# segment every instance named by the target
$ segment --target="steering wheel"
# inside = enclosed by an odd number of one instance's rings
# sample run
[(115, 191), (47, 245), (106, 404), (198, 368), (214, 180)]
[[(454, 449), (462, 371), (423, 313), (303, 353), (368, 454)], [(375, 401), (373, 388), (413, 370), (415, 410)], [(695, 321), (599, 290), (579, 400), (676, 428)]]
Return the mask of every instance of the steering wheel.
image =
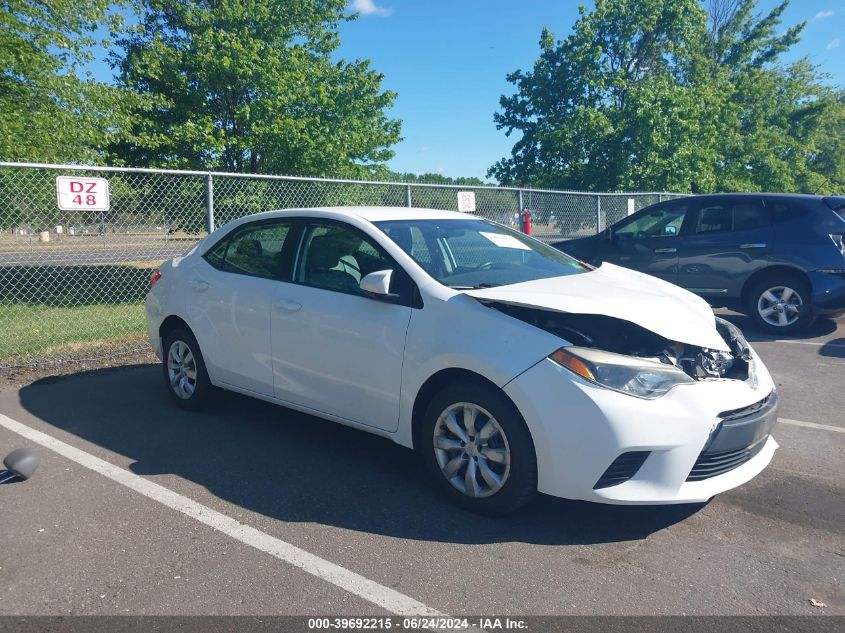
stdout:
[(494, 262), (491, 261), (487, 261), (475, 266), (475, 270), (489, 270), (494, 266)]

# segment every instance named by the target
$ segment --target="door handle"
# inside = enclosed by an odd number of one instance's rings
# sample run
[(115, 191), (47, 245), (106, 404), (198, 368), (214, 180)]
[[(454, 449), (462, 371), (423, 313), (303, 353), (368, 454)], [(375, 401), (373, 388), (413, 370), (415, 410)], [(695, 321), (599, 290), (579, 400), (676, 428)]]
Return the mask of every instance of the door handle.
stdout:
[(280, 311), (287, 312), (296, 312), (302, 308), (301, 304), (295, 301), (283, 299), (276, 301), (273, 305), (275, 309)]
[(204, 292), (209, 289), (210, 284), (204, 280), (200, 280), (194, 279), (189, 282), (191, 287), (195, 291), (200, 292)]
[(753, 249), (766, 248), (768, 244), (764, 243), (745, 243), (747, 244), (742, 244), (738, 247), (741, 249)]
[(671, 247), (673, 248), (664, 248), (656, 249), (655, 248), (654, 253), (675, 253), (677, 252), (677, 248)]

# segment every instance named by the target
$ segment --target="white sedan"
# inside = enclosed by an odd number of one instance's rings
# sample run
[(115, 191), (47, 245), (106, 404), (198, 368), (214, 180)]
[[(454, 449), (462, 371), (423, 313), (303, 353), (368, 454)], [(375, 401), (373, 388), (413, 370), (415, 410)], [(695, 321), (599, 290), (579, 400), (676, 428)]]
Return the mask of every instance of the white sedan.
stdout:
[(621, 504), (699, 503), (751, 479), (766, 467), (778, 445), (769, 433), (776, 421), (777, 393), (768, 371), (736, 327), (715, 317), (704, 300), (667, 282), (608, 264), (594, 269), (510, 228), (468, 214), (420, 209), (369, 207), (273, 211), (241, 218), (213, 232), (185, 255), (164, 264), (151, 280), (146, 306), (149, 339), (162, 362), (165, 383), (176, 404), (190, 410), (207, 405), (219, 388), (245, 394), (378, 434), (421, 452), (436, 484), (457, 502), (474, 511), (496, 514), (513, 510), (539, 492), (566, 498)]

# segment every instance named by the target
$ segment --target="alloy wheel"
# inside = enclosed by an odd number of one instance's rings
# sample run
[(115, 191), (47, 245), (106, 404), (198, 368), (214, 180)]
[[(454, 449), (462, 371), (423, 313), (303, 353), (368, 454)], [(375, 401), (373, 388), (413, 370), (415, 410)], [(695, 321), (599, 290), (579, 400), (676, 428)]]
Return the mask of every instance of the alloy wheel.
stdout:
[(168, 376), (171, 388), (178, 397), (184, 400), (190, 399), (196, 389), (197, 379), (197, 370), (195, 358), (188, 345), (180, 339), (173, 342), (169, 349), (167, 364)]
[(789, 286), (775, 286), (766, 290), (760, 295), (757, 305), (758, 314), (766, 323), (778, 327), (784, 327), (794, 324), (801, 316), (800, 309), (803, 304), (803, 300), (799, 293)]
[(460, 402), (451, 405), (441, 413), (434, 427), (433, 441), (436, 459), (442, 473), (452, 486), (468, 497), (481, 498), (494, 495), (504, 486), (510, 473), (510, 447), (502, 427), (488, 411), (474, 403)]

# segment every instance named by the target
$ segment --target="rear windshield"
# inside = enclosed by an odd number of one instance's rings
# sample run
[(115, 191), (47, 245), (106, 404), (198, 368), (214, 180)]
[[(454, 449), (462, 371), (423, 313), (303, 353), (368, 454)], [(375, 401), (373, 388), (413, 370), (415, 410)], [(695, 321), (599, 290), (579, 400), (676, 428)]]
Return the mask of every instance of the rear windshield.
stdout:
[(403, 220), (374, 222), (377, 226), (437, 281), (452, 288), (465, 289), (492, 287), (546, 278), (576, 274), (589, 270), (576, 260), (547, 245), (508, 228), (482, 219), (450, 219), (446, 220)]
[(824, 202), (832, 209), (837, 212), (839, 216), (845, 219), (845, 196), (833, 196), (829, 197), (825, 197)]

